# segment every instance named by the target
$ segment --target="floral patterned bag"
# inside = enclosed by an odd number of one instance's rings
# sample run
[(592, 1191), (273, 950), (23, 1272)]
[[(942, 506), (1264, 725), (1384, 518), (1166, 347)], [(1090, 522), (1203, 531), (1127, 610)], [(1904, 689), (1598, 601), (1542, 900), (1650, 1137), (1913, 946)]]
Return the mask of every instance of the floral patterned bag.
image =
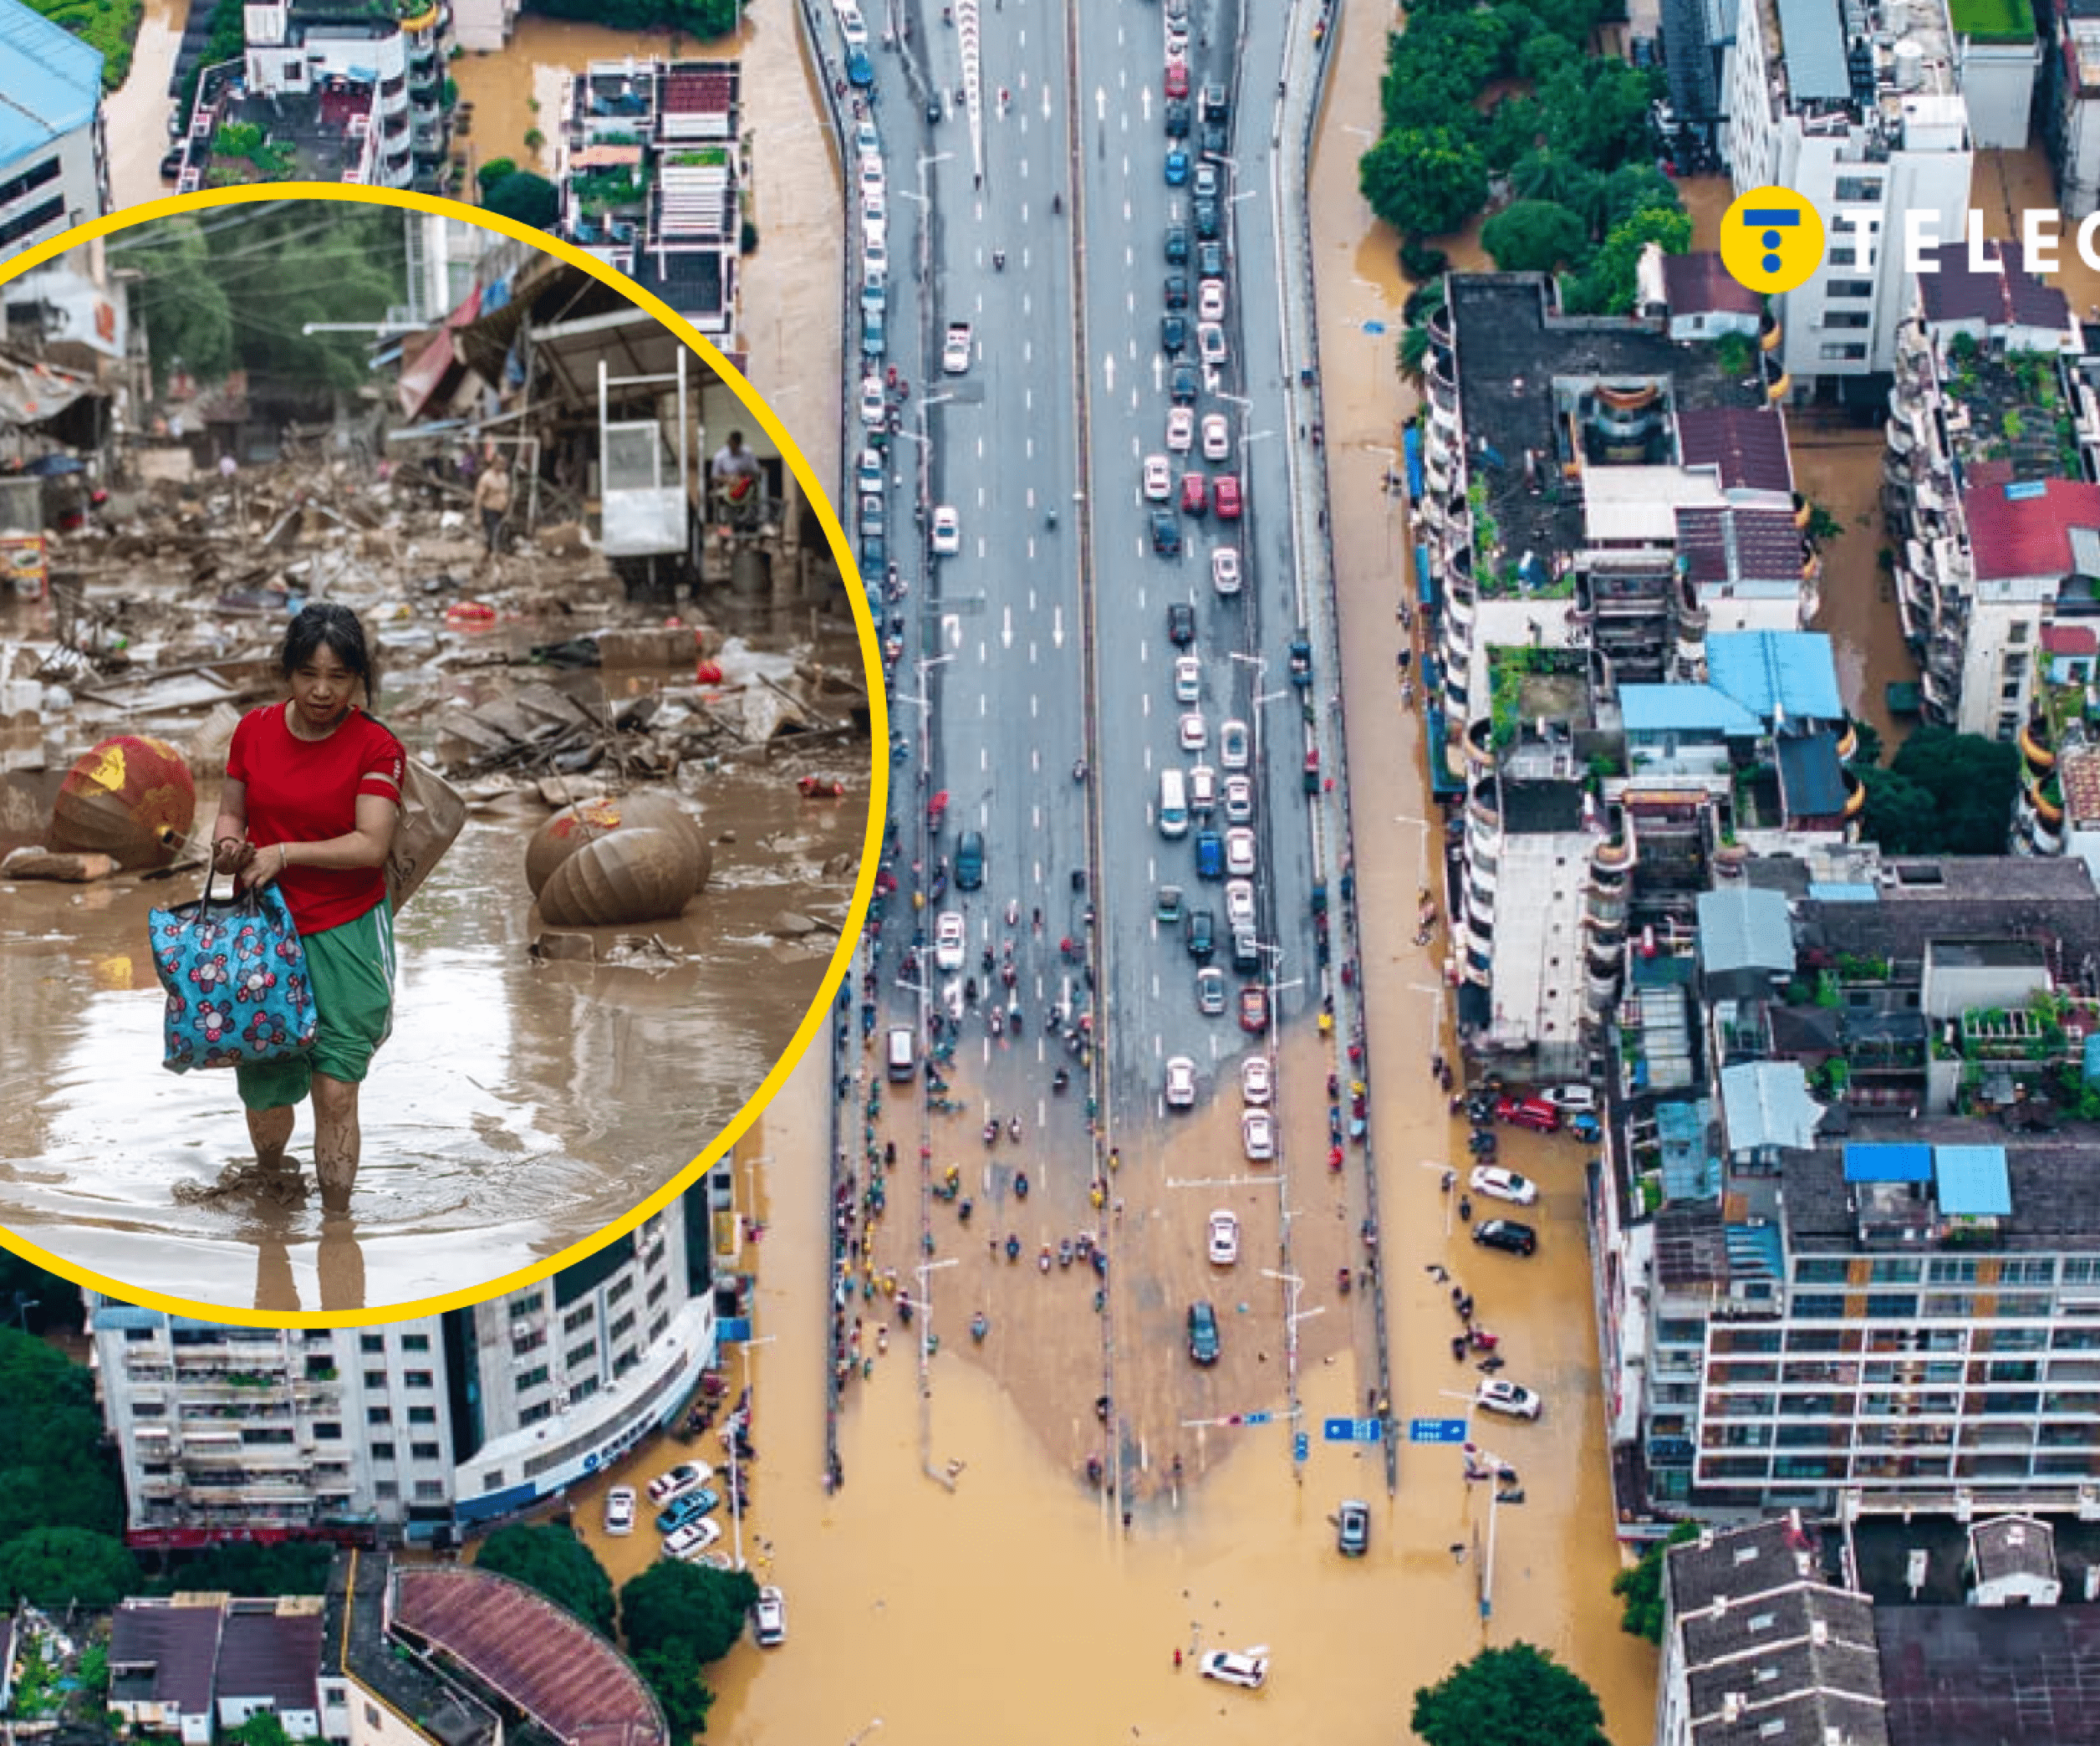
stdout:
[(319, 1017), (301, 942), (285, 900), (273, 885), (244, 890), (227, 903), (213, 904), (207, 872), (205, 894), (196, 901), (150, 912), (149, 922), (155, 968), (166, 994), (165, 1067), (179, 1074), (194, 1068), (229, 1067), (288, 1059), (312, 1047)]

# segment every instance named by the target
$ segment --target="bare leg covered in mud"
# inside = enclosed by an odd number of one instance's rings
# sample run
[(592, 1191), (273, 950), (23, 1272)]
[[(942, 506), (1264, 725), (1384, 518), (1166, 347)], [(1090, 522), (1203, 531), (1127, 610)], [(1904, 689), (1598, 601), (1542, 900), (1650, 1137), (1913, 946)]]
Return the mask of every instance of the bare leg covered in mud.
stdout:
[(359, 1085), (315, 1072), (312, 1080), (312, 1095), (316, 1125), (314, 1163), (325, 1212), (338, 1213), (347, 1212), (360, 1159), (361, 1134), (358, 1109)]

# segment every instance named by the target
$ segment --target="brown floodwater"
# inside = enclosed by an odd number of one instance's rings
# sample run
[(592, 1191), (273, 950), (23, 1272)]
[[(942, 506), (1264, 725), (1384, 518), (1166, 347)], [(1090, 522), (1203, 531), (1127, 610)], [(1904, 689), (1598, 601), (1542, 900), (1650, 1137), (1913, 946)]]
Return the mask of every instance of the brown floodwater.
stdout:
[(181, 0), (146, 0), (132, 60), (123, 85), (104, 100), (104, 124), (113, 210), (173, 193), (174, 185), (160, 179), (159, 161), (171, 146), (166, 122), (174, 105), (166, 88), (180, 42), (186, 8)]
[[(783, 911), (836, 924), (849, 896), (867, 819), (865, 743), (816, 760), (854, 799), (806, 803), (788, 774), (735, 763), (681, 783), (716, 850), (712, 881), (679, 921), (625, 931), (659, 937), (685, 958), (664, 972), (532, 960), (533, 911), (523, 874), (523, 845), (546, 810), (512, 802), (473, 815), (445, 862), (399, 919), (400, 974), (393, 1036), (376, 1059), (359, 1105), (364, 1145), (349, 1231), (332, 1225), (324, 1247), (318, 1206), (278, 1215), (236, 1198), (190, 1204), (177, 1197), (246, 1156), (246, 1132), (229, 1075), (161, 1070), (161, 996), (145, 943), (148, 906), (194, 896), (195, 876), (159, 882), (124, 877), (92, 886), (0, 886), (0, 991), (12, 1018), (0, 1092), (0, 1221), (69, 1261), (135, 1286), (232, 1307), (278, 1310), (375, 1308), (477, 1285), (560, 1250), (630, 1209), (698, 1154), (754, 1093), (800, 1024), (830, 963), (834, 933), (796, 937), (776, 927)], [(303, 1113), (292, 1154), (307, 1159), (311, 1133)], [(601, 949), (624, 930), (595, 930)]]

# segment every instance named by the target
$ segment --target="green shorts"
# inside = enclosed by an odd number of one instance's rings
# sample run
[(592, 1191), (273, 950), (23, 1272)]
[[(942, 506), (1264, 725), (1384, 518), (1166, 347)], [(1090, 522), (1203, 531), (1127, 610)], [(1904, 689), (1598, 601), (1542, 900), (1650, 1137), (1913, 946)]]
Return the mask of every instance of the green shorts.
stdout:
[(244, 1106), (256, 1111), (295, 1105), (308, 1096), (313, 1072), (349, 1084), (365, 1079), (372, 1057), (390, 1033), (395, 961), (390, 905), (384, 900), (364, 915), (328, 931), (301, 937), (317, 1008), (317, 1035), (312, 1050), (285, 1060), (236, 1067), (240, 1095)]

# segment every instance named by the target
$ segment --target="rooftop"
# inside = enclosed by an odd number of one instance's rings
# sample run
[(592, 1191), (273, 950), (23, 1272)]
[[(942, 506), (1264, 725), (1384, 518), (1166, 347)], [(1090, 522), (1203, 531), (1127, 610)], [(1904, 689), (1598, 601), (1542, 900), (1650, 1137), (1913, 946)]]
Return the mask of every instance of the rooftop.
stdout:
[(173, 1706), (185, 1715), (207, 1715), (212, 1709), (214, 1669), (217, 1661), (223, 1617), (218, 1596), (163, 1600), (125, 1600), (114, 1613), (109, 1660), (111, 1675), (110, 1699), (113, 1705), (145, 1703)]
[(216, 1687), (221, 1698), (267, 1698), (278, 1709), (318, 1709), (318, 1677), (323, 1646), (323, 1614), (317, 1597), (288, 1597), (283, 1601), (235, 1600), (229, 1605), (220, 1646)]
[(1705, 1611), (1720, 1601), (1734, 1602), (1778, 1590), (1798, 1582), (1821, 1578), (1821, 1540), (1817, 1529), (1792, 1512), (1738, 1529), (1704, 1531), (1700, 1538), (1671, 1547), (1666, 1554), (1666, 1584), (1671, 1607), (1679, 1616)]
[(2100, 1607), (2087, 1606), (2008, 1608), (1879, 1606), (1873, 1620), (1893, 1746), (2000, 1746), (2021, 1740), (2033, 1746), (2092, 1746), (2100, 1740)]
[(103, 56), (78, 37), (18, 0), (0, 0), (0, 89), (8, 94), (0, 106), (0, 169), (91, 123), (100, 105)]
[(1980, 581), (2060, 578), (2076, 574), (2092, 576), (2100, 573), (2100, 483), (2052, 477), (2045, 480), (1976, 486), (1963, 493), (1975, 573)]
[(416, 1717), (422, 1730), (444, 1746), (497, 1746), (504, 1733), (495, 1715), (452, 1682), (400, 1651), (386, 1631), (387, 1591), (392, 1571), (389, 1560), (377, 1553), (354, 1553), (339, 1560), (331, 1575), (330, 1605), (340, 1603), (348, 1621), (341, 1638), (329, 1638), (330, 1651), (341, 1641), (342, 1671), (404, 1714)]
[(1846, 713), (1838, 688), (1831, 637), (1822, 632), (1758, 630), (1717, 633), (1707, 639), (1709, 682), (1766, 722), (1837, 722)]
[[(1724, 489), (1785, 494), (1792, 493), (1793, 480), (1783, 418), (1776, 410), (1751, 406), (1690, 407), (1679, 411), (1678, 424), (1683, 457), (1687, 465), (1715, 465)], [(1747, 296), (1754, 311), (1758, 299), (1731, 278), (1727, 282)]]
[(1970, 1546), (1979, 1581), (1995, 1581), (2011, 1575), (2029, 1575), (2054, 1580), (2059, 1575), (2055, 1555), (2053, 1530), (2048, 1524), (2036, 1519), (2014, 1515), (1976, 1523), (1970, 1529)]
[[(1960, 1606), (1965, 1602), (1968, 1589), (1969, 1529), (1954, 1519), (1919, 1514), (1909, 1519), (1867, 1514), (1850, 1525), (1849, 1534), (1858, 1580), (1874, 1598), (1881, 1611), (1916, 1606)], [(2058, 1572), (2063, 1581), (2066, 1602), (2082, 1592), (2089, 1575), (2100, 1580), (2100, 1525), (2064, 1515), (2052, 1522)]]
[(1783, 895), (1736, 883), (1699, 894), (1696, 908), (1698, 942), (1702, 967), (1709, 976), (1750, 968), (1791, 976), (1796, 962), (1788, 907)]
[(1761, 298), (1729, 273), (1718, 251), (1705, 250), (1662, 257), (1661, 263), (1668, 304), (1673, 314), (1713, 313), (1761, 315)]
[(1492, 970), (1493, 1032), (1508, 1029), (1548, 1048), (1571, 1044), (1579, 1037), (1583, 1008), (1584, 976), (1582, 943), (1584, 880), (1593, 836), (1574, 832), (1516, 833), (1506, 833), (1499, 860), (1502, 890), (1528, 894), (1525, 901), (1506, 901), (1497, 911)]
[[(2021, 326), (2064, 332), (2070, 328), (2070, 307), (2065, 294), (2025, 269), (2022, 244), (2015, 240), (1985, 239), (1982, 253), (1986, 265), (1980, 270), (1971, 268), (1967, 239), (1941, 243), (1924, 253), (1936, 263), (1934, 270), (1917, 275), (1921, 302), (1927, 322), (1980, 322), (1991, 328)], [(1974, 4), (2025, 8), (2026, 0), (1971, 0)]]
[(370, 143), (365, 132), (374, 111), (375, 87), (368, 81), (333, 74), (308, 92), (262, 95), (248, 93), (241, 78), (242, 63), (232, 62), (209, 69), (199, 92), (200, 108), (217, 105), (214, 130), (205, 138), (187, 138), (181, 191), (288, 180), (355, 181), (366, 161)]

